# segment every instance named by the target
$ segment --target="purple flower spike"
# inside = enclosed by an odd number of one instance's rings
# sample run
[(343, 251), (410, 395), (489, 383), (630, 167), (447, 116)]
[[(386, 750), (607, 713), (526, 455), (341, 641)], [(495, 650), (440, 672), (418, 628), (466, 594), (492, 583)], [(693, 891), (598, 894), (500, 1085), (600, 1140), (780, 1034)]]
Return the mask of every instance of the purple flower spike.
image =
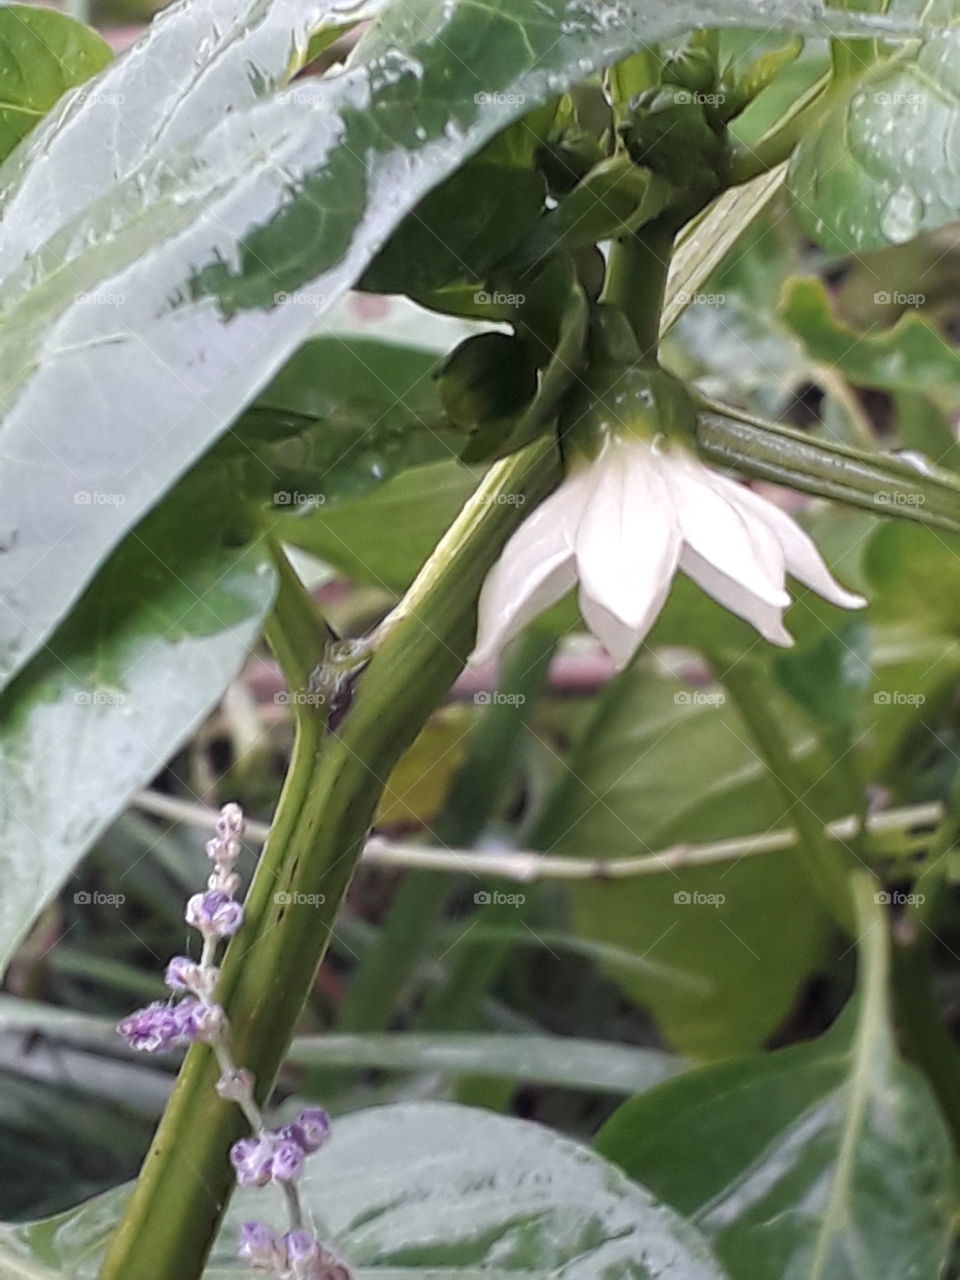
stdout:
[(195, 927), (206, 937), (229, 937), (236, 933), (243, 923), (244, 914), (243, 907), (221, 890), (214, 889), (192, 896), (187, 903), (186, 919), (189, 924)]
[(303, 1149), (296, 1141), (285, 1139), (276, 1147), (272, 1162), (272, 1176), (275, 1182), (288, 1183), (296, 1181), (303, 1171), (305, 1160), (305, 1154)]
[(309, 1153), (316, 1151), (324, 1144), (331, 1134), (331, 1123), (329, 1114), (325, 1109), (318, 1107), (304, 1109), (298, 1116), (296, 1122), (296, 1127), (303, 1133), (305, 1141), (304, 1150)]
[(199, 966), (188, 957), (184, 956), (177, 956), (172, 958), (168, 964), (165, 975), (165, 984), (173, 990), (183, 991), (196, 989), (199, 976)]
[(308, 1230), (296, 1230), (286, 1234), (283, 1238), (286, 1254), (287, 1267), (297, 1279), (315, 1277), (317, 1264), (322, 1258), (322, 1250), (318, 1241)]
[(133, 1013), (119, 1023), (118, 1032), (133, 1049), (148, 1052), (166, 1051), (181, 1042), (182, 1032), (176, 1009), (163, 1002), (156, 1002)]
[(232, 1147), (230, 1153), (231, 1162), (234, 1168), (238, 1185), (242, 1187), (262, 1187), (270, 1180), (273, 1169), (273, 1143), (267, 1139), (245, 1138), (237, 1141)]
[(287, 1269), (287, 1260), (285, 1244), (264, 1224), (256, 1222), (247, 1222), (241, 1228), (238, 1255), (241, 1260), (254, 1268), (277, 1272)]

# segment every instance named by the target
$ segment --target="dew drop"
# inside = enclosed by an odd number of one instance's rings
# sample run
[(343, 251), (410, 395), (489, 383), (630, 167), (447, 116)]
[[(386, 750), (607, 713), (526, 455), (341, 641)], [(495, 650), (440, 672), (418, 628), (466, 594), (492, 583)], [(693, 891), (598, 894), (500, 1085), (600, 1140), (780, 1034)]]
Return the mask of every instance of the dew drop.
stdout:
[(917, 235), (921, 225), (923, 213), (923, 205), (916, 193), (910, 187), (902, 186), (889, 197), (884, 205), (880, 215), (880, 228), (886, 239), (895, 244), (904, 243)]

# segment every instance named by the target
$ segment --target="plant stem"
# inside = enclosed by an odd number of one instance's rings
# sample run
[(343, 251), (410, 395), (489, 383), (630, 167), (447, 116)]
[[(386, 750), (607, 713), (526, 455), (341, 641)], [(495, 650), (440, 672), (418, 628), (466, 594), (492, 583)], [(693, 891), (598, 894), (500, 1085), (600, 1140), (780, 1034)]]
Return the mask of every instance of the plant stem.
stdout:
[(717, 681), (724, 685), (733, 698), (775, 783), (784, 798), (799, 834), (798, 856), (818, 897), (836, 922), (849, 934), (854, 928), (849, 886), (849, 874), (856, 862), (852, 855), (836, 847), (827, 837), (823, 817), (816, 813), (808, 798), (812, 781), (800, 761), (793, 756), (770, 704), (770, 683), (762, 671), (750, 659), (739, 656), (726, 663), (718, 654), (708, 654)]
[(655, 361), (659, 344), (662, 314), (674, 240), (674, 229), (644, 227), (640, 233), (624, 236), (612, 244), (603, 293), (603, 301), (619, 308), (630, 321), (644, 360)]
[[(777, 829), (719, 841), (675, 846), (634, 857), (616, 858), (594, 858), (573, 855), (551, 856), (529, 850), (512, 850), (501, 853), (476, 853), (469, 849), (415, 844), (373, 836), (366, 842), (361, 861), (387, 869), (459, 874), (527, 883), (555, 880), (625, 879), (794, 849), (800, 838), (794, 829)], [(853, 814), (830, 821), (824, 828), (829, 840), (850, 841), (863, 828), (870, 837), (868, 853), (872, 859), (886, 858), (909, 859), (929, 848), (932, 836), (915, 828), (932, 826), (943, 819), (943, 807), (938, 801), (875, 812), (864, 818)], [(215, 826), (217, 811), (148, 791), (134, 801), (149, 811), (209, 830)], [(250, 821), (247, 826), (247, 839), (252, 843), (265, 840), (268, 828)]]
[[(527, 506), (503, 497), (520, 493), (531, 506), (555, 483), (557, 466), (553, 446), (540, 441), (492, 468), (421, 572), (357, 682), (351, 704), (335, 734), (327, 730), (323, 715), (311, 709), (299, 715), (293, 758), (246, 905), (246, 923), (226, 952), (218, 996), (232, 1022), (236, 1061), (256, 1073), (258, 1104), (266, 1102), (325, 951), (386, 776), (459, 672), (473, 641), (476, 601), (483, 578)], [(205, 1045), (189, 1050), (172, 1096), (100, 1272), (101, 1280), (198, 1280), (230, 1191), (229, 1145), (242, 1133), (242, 1117), (214, 1093), (218, 1064)], [(285, 574), (270, 630), (280, 661), (289, 665), (288, 679), (302, 680), (326, 639), (302, 629), (305, 611), (300, 583)]]

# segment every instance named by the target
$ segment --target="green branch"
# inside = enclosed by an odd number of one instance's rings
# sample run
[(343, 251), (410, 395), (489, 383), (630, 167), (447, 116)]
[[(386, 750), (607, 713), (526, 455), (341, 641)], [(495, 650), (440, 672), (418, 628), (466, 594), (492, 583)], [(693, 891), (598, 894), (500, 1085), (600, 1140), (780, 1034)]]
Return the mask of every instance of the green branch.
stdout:
[[(217, 995), (232, 1021), (235, 1060), (256, 1073), (258, 1102), (267, 1100), (326, 948), (387, 775), (460, 671), (473, 642), (476, 602), (482, 580), (528, 504), (536, 503), (556, 480), (556, 461), (553, 447), (539, 442), (493, 468), (421, 572), (356, 682), (351, 706), (335, 734), (328, 730), (321, 710), (300, 713), (293, 757), (267, 841), (246, 903), (247, 921), (228, 950)], [(195, 1280), (200, 1276), (232, 1185), (227, 1150), (242, 1131), (239, 1113), (216, 1095), (217, 1063), (208, 1048), (198, 1045), (190, 1050), (100, 1274), (101, 1280)], [(309, 614), (300, 583), (285, 572), (269, 631), (288, 678), (299, 684), (325, 647), (326, 635), (304, 626)], [(321, 906), (295, 906), (300, 894)], [(525, 502), (503, 500), (521, 494)]]

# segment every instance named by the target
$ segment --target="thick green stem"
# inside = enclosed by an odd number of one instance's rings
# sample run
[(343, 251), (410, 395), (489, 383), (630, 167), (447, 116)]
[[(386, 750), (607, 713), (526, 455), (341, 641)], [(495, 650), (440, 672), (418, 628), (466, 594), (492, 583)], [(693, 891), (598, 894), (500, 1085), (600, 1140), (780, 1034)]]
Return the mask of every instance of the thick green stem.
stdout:
[[(226, 954), (218, 996), (232, 1020), (235, 1060), (256, 1073), (258, 1102), (267, 1100), (325, 950), (386, 777), (460, 670), (472, 643), (477, 595), (484, 576), (526, 508), (540, 499), (557, 479), (553, 447), (541, 442), (495, 466), (431, 557), (383, 634), (367, 668), (357, 678), (352, 703), (335, 733), (327, 729), (322, 708), (300, 714), (293, 758), (247, 903), (247, 920)], [(240, 1113), (216, 1096), (217, 1064), (206, 1046), (192, 1047), (100, 1273), (101, 1280), (195, 1280), (201, 1273), (230, 1190), (229, 1146), (244, 1131)], [(326, 637), (302, 632), (305, 605), (290, 595), (300, 587), (285, 576), (271, 627), (279, 653), (295, 680), (303, 680)], [(522, 493), (525, 504), (503, 499)]]
[(619, 308), (630, 321), (644, 359), (655, 360), (658, 350), (665, 293), (674, 240), (674, 230), (663, 229), (656, 231), (645, 227), (642, 232), (621, 238), (612, 244), (602, 300)]

